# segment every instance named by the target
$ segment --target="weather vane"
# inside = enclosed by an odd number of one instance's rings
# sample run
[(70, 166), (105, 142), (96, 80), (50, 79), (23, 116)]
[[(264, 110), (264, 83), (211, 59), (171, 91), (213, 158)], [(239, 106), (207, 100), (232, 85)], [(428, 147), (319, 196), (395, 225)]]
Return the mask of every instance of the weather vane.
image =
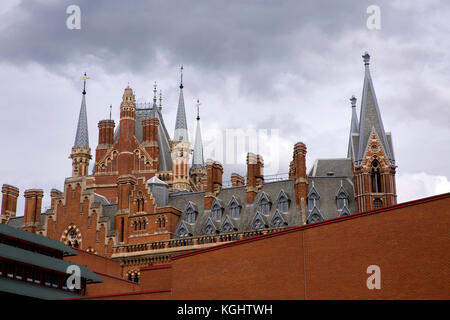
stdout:
[(86, 89), (86, 80), (90, 78), (88, 76), (87, 78), (86, 72), (85, 72), (83, 77), (81, 78), (84, 82), (83, 90), (83, 94), (86, 94), (85, 87)]

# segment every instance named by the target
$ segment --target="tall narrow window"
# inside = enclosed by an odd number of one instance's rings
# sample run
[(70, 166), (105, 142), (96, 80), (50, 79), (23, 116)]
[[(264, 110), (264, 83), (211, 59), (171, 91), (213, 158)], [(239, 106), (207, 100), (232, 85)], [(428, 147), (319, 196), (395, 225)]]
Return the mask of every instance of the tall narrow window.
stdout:
[(337, 206), (338, 210), (342, 210), (346, 204), (348, 207), (348, 199), (346, 194), (344, 193), (340, 193), (337, 198)]
[(212, 209), (212, 214), (213, 218), (217, 221), (221, 219), (222, 215), (222, 208), (217, 204), (216, 203)]
[(381, 182), (380, 167), (379, 163), (375, 160), (372, 164), (371, 174), (372, 190), (373, 193), (378, 193), (382, 192), (381, 187)]
[(288, 212), (289, 203), (287, 198), (285, 196), (281, 196), (278, 201), (278, 210), (281, 212)]
[(259, 204), (260, 210), (263, 215), (269, 215), (270, 211), (270, 203), (267, 197), (262, 197)]
[(240, 210), (239, 206), (236, 202), (232, 202), (230, 205), (230, 214), (232, 218), (237, 219), (239, 218)]
[(315, 207), (319, 207), (319, 198), (317, 194), (315, 193), (311, 193), (308, 198), (308, 210), (310, 211)]

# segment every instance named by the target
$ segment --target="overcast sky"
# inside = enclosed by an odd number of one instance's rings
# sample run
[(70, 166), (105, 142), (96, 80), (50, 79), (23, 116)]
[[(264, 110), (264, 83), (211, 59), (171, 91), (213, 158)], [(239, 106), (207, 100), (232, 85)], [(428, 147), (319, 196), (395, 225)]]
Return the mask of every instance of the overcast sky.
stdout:
[[(154, 81), (163, 92), (163, 115), (169, 134), (173, 136), (179, 89), (179, 67), (184, 64), (184, 92), (190, 137), (194, 138), (196, 98), (200, 99), (205, 155), (225, 163), (225, 181), (232, 171), (247, 173), (237, 162), (246, 162), (243, 154), (231, 160), (218, 145), (226, 147), (226, 132), (235, 129), (260, 132), (258, 150), (248, 150), (261, 153), (266, 161), (266, 174), (287, 173), (294, 143), (302, 140), (308, 147), (307, 161), (308, 171), (316, 159), (346, 157), (351, 111), (349, 99), (353, 94), (357, 97), (359, 113), (364, 73), (362, 54), (367, 50), (371, 55), (371, 71), (385, 129), (392, 132), (397, 168), (397, 185), (399, 202), (450, 191), (450, 37), (450, 1), (332, 1), (229, 1), (121, 1), (1, 0), (0, 5), (0, 83), (1, 103), (0, 130), (0, 184), (7, 183), (21, 188), (17, 215), (23, 215), (23, 190), (40, 187), (45, 191), (44, 207), (49, 205), (49, 190), (54, 187), (63, 190), (64, 178), (71, 176), (71, 161), (68, 157), (73, 145), (81, 100), (82, 83), (80, 79), (84, 72), (88, 73), (87, 100), (90, 145), (94, 156), (98, 137), (97, 121), (109, 117), (109, 104), (113, 105), (113, 119), (118, 123), (121, 97), (128, 82), (134, 90), (138, 101), (151, 101)], [(77, 4), (81, 10), (81, 29), (69, 30), (66, 25), (68, 5)], [(381, 30), (368, 30), (366, 22), (370, 15), (365, 10), (374, 3), (381, 9)]]

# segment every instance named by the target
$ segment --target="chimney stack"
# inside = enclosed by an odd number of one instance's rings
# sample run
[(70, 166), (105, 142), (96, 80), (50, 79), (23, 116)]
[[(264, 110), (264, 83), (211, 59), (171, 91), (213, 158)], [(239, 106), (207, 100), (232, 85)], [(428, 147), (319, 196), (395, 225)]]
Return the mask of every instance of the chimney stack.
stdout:
[(114, 120), (101, 120), (98, 124), (99, 133), (98, 140), (98, 145), (96, 149), (96, 163), (101, 160), (101, 159), (105, 154), (108, 149), (113, 145), (114, 137), (114, 132), (115, 124)]
[[(143, 140), (143, 145), (148, 154), (152, 157), (153, 160), (159, 160), (158, 132), (159, 121), (156, 117), (151, 119), (146, 119), (142, 120)], [(155, 167), (152, 169), (158, 170), (158, 161), (154, 162)]]
[(2, 189), (2, 199), (1, 214), (0, 223), (6, 222), (8, 221), (10, 217), (16, 217), (17, 199), (19, 195), (19, 189), (16, 187), (7, 184), (3, 184)]
[(231, 176), (231, 180), (233, 188), (234, 187), (242, 186), (245, 185), (245, 181), (244, 177), (236, 173), (232, 173)]
[(222, 182), (223, 168), (219, 162), (208, 159), (206, 162), (206, 183), (205, 198), (205, 202), (204, 209), (208, 211), (211, 207), (214, 197), (219, 193), (222, 186)]
[(247, 197), (246, 195), (247, 200), (247, 204), (253, 204), (256, 195), (258, 191), (262, 186), (264, 181), (263, 169), (264, 165), (263, 157), (259, 155), (256, 155), (252, 153), (247, 153), (247, 182), (246, 189)]
[(42, 203), (42, 199), (44, 193), (42, 189), (28, 189), (30, 190), (25, 190), (24, 194), (25, 200), (24, 224), (22, 228), (23, 230), (35, 233), (37, 228), (40, 224), (41, 211)]
[(290, 178), (294, 179), (295, 194), (296, 202), (299, 208), (306, 215), (306, 200), (308, 192), (308, 182), (306, 172), (306, 157), (307, 149), (304, 143), (299, 142), (294, 145), (293, 160), (290, 166)]

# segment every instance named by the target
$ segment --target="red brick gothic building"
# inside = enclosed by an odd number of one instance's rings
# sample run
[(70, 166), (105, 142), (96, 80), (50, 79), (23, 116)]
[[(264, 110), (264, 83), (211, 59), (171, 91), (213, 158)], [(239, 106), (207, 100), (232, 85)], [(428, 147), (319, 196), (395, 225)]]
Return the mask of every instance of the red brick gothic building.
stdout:
[(211, 160), (204, 161), (199, 114), (197, 118), (196, 138), (192, 149), (188, 134), (183, 92), (183, 79), (181, 74), (179, 101), (174, 135), (171, 140), (164, 122), (161, 101), (158, 106), (155, 86), (153, 103), (151, 107), (137, 105), (133, 91), (130, 87), (125, 88), (120, 107), (120, 119), (117, 129), (114, 120), (103, 120), (98, 123), (98, 144), (95, 151), (94, 168), (92, 173), (87, 172), (92, 156), (88, 138), (86, 90), (84, 85), (75, 141), (70, 156), (72, 160), (72, 176), (65, 179), (63, 191), (51, 189), (51, 208), (43, 213), (41, 205), (44, 192), (38, 188), (24, 191), (25, 208), (24, 217), (16, 217), (16, 207), (19, 190), (15, 187), (4, 184), (2, 190), (1, 222), (19, 228), (59, 240), (78, 249), (120, 261), (123, 271), (122, 276), (135, 281), (139, 280), (140, 268), (144, 266), (169, 263), (172, 255), (269, 233), (289, 227), (312, 223), (396, 204), (395, 163), (391, 133), (385, 132), (369, 69), (370, 55), (364, 54), (365, 73), (359, 121), (356, 110), (356, 98), (351, 99), (352, 113), (347, 158), (331, 159), (317, 159), (308, 174), (306, 170), (306, 145), (301, 142), (295, 144), (288, 178), (277, 181), (264, 181), (263, 156), (247, 153), (247, 177), (231, 174), (232, 187), (224, 187), (222, 183), (223, 166), (218, 162)]

